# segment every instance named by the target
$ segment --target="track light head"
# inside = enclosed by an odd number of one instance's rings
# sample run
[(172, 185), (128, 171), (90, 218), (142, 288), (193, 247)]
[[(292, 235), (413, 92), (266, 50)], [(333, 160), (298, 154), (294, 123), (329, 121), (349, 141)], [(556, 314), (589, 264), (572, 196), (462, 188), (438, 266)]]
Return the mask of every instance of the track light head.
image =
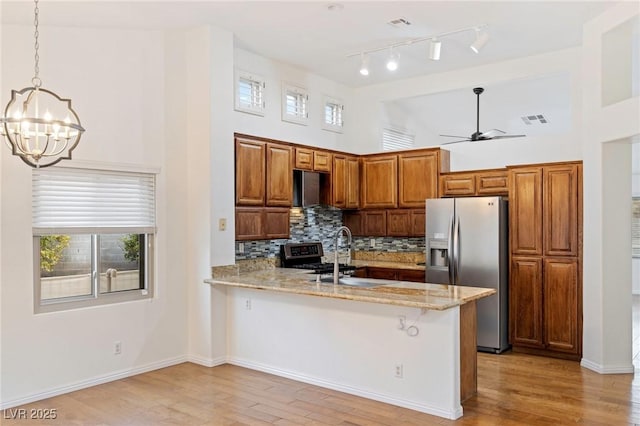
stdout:
[(476, 28), (475, 30), (476, 34), (476, 38), (474, 42), (470, 45), (471, 50), (477, 54), (487, 42), (489, 39), (489, 35), (484, 31), (479, 30), (481, 29)]
[(436, 60), (436, 61), (440, 59), (441, 47), (442, 43), (438, 40), (434, 38), (435, 39), (431, 39), (429, 46), (429, 58), (432, 60)]
[(359, 72), (362, 76), (368, 76), (369, 74), (369, 56), (364, 54), (361, 54), (361, 63), (360, 67)]
[(390, 71), (394, 71), (397, 70), (398, 66), (398, 54), (394, 51), (392, 47), (391, 46), (389, 57), (386, 64), (386, 68)]

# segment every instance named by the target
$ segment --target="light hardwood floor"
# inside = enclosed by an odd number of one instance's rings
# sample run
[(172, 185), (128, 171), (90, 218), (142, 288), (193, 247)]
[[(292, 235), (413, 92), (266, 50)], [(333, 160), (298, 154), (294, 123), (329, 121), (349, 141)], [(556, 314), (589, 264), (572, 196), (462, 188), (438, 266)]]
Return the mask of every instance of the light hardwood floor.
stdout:
[(507, 353), (502, 355), (479, 354), (478, 394), (464, 404), (464, 416), (456, 422), (239, 367), (228, 365), (211, 368), (186, 363), (71, 393), (19, 407), (26, 409), (57, 409), (57, 419), (44, 421), (6, 419), (15, 411), (6, 410), (0, 419), (2, 426), (35, 424), (52, 425), (187, 425), (393, 425), (563, 425), (576, 424), (613, 426), (640, 423), (640, 380), (634, 380), (633, 375), (599, 375), (583, 368), (576, 362), (518, 354)]

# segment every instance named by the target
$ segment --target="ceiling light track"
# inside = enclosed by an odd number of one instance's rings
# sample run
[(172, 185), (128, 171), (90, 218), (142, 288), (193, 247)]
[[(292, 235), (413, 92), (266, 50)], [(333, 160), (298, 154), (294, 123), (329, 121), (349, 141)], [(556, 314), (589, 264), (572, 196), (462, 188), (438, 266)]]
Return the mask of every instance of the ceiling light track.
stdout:
[[(368, 59), (370, 54), (383, 51), (390, 51), (390, 59), (387, 63), (387, 68), (393, 71), (397, 68), (397, 59), (398, 55), (397, 49), (404, 46), (409, 46), (418, 43), (429, 41), (429, 50), (428, 55), (431, 60), (439, 60), (442, 46), (442, 39), (451, 36), (467, 32), (474, 32), (475, 38), (470, 47), (477, 54), (483, 46), (487, 43), (489, 36), (486, 30), (487, 24), (481, 25), (467, 27), (423, 37), (415, 38), (382, 46), (353, 53), (346, 55), (348, 58), (357, 56), (361, 58), (361, 64), (360, 73), (363, 75), (369, 75), (369, 63)], [(362, 65), (366, 62), (367, 74), (362, 72)], [(396, 66), (395, 68), (388, 66), (389, 62), (394, 62)], [(391, 55), (394, 57), (392, 61)]]

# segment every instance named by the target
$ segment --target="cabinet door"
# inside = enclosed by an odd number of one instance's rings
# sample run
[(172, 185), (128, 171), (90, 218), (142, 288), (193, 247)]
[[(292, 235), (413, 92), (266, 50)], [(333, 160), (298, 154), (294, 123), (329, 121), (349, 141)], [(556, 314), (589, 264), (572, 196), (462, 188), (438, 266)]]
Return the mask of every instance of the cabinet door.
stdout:
[(290, 234), (289, 209), (285, 208), (264, 208), (264, 237), (267, 239), (274, 239), (289, 238)]
[(579, 190), (579, 166), (574, 164), (544, 167), (543, 172), (544, 214), (544, 250), (546, 256), (578, 256), (579, 198), (578, 192)]
[(362, 224), (363, 222), (363, 234), (366, 236), (386, 236), (386, 211), (382, 210), (380, 211), (362, 211), (361, 213), (363, 217)]
[(296, 147), (295, 150), (295, 169), (306, 170), (313, 170), (314, 151), (308, 148), (304, 148)]
[(397, 155), (379, 155), (363, 158), (362, 163), (362, 197), (361, 208), (397, 208)]
[(417, 237), (425, 237), (426, 231), (426, 218), (425, 209), (410, 210), (410, 219), (411, 225), (410, 236)]
[(346, 196), (345, 207), (349, 209), (358, 209), (360, 202), (360, 177), (359, 161), (357, 157), (348, 157), (346, 160)]
[(542, 305), (543, 301), (542, 270), (542, 258), (521, 258), (513, 257), (511, 263), (509, 297), (510, 295), (510, 323), (511, 343), (515, 346), (525, 346), (539, 348), (544, 348), (542, 323), (543, 317)]
[(411, 228), (410, 211), (408, 210), (386, 210), (386, 236), (409, 236)]
[(580, 353), (580, 336), (581, 332), (579, 310), (581, 294), (578, 283), (578, 259), (558, 258), (545, 258), (544, 263), (544, 333), (547, 349), (574, 354)]
[(419, 282), (424, 283), (426, 278), (424, 270), (399, 269), (397, 272), (397, 279), (401, 281)]
[(468, 173), (462, 174), (445, 175), (441, 176), (440, 181), (440, 193), (442, 197), (463, 196), (471, 196), (475, 195), (476, 177), (473, 173)]
[(367, 274), (368, 278), (380, 279), (393, 280), (397, 280), (397, 270), (390, 268), (368, 267), (367, 270)]
[(476, 194), (481, 196), (500, 195), (508, 195), (508, 172), (506, 171), (478, 172), (476, 175)]
[(266, 206), (291, 206), (293, 197), (292, 154), (292, 148), (289, 146), (268, 143), (266, 155)]
[(347, 160), (345, 156), (339, 155), (333, 155), (333, 162), (332, 185), (332, 205), (339, 208), (346, 208), (346, 201), (347, 193), (346, 195), (347, 186), (346, 182), (347, 178)]
[(351, 231), (353, 236), (364, 236), (363, 230), (362, 219), (362, 213), (354, 211), (351, 211), (343, 213), (343, 225), (348, 227)]
[(515, 168), (510, 171), (509, 198), (510, 202), (509, 208), (510, 238), (511, 253), (515, 255), (542, 255), (542, 242), (543, 238), (542, 225), (542, 167), (531, 167), (529, 168)]
[(263, 142), (244, 139), (236, 139), (235, 153), (236, 157), (236, 205), (264, 205), (265, 199), (265, 154), (266, 144)]
[(407, 153), (398, 154), (398, 206), (412, 208), (424, 206), (426, 198), (438, 198), (438, 176), (439, 164), (437, 151)]
[(263, 208), (257, 208), (237, 207), (235, 214), (235, 222), (236, 240), (253, 240), (264, 239)]
[(328, 152), (320, 151), (314, 151), (313, 156), (313, 170), (320, 172), (325, 172), (330, 173), (332, 168), (332, 154)]

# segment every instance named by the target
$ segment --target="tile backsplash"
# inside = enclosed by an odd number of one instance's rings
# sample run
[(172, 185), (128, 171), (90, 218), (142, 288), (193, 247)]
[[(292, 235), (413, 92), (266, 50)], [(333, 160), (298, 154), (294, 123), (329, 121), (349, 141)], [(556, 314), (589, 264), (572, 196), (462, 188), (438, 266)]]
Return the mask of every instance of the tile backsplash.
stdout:
[[(243, 241), (244, 251), (239, 253), (239, 242), (236, 242), (236, 260), (278, 257), (281, 244), (288, 242), (299, 242), (322, 241), (324, 252), (329, 253), (334, 251), (334, 243), (333, 238), (337, 230), (342, 224), (342, 210), (327, 206), (313, 206), (309, 207), (295, 207), (290, 209), (290, 239)], [(353, 237), (353, 250), (360, 251), (416, 252), (424, 252), (425, 248), (424, 238), (410, 238), (376, 237), (374, 247), (370, 247), (372, 238), (364, 237)]]

